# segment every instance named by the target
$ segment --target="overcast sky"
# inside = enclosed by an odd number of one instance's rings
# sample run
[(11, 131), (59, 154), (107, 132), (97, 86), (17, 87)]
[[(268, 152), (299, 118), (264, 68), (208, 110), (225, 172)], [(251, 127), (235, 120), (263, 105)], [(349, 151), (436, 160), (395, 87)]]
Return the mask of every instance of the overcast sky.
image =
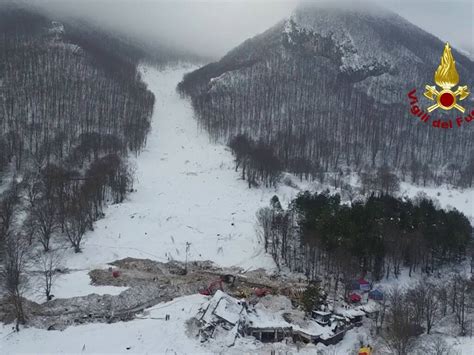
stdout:
[[(219, 57), (246, 39), (265, 30), (290, 14), (299, 0), (23, 0), (61, 13), (90, 19), (100, 23), (109, 28), (127, 33), (132, 36), (138, 36), (147, 40), (167, 41), (203, 55)], [(375, 2), (389, 8), (424, 29), (445, 41), (450, 41), (454, 47), (464, 50), (474, 58), (474, 0), (376, 0)]]
[(392, 1), (382, 1), (388, 8), (396, 12), (406, 19), (438, 37), (444, 41), (448, 41), (455, 47), (469, 53), (472, 59), (474, 56), (474, 0), (394, 0)]

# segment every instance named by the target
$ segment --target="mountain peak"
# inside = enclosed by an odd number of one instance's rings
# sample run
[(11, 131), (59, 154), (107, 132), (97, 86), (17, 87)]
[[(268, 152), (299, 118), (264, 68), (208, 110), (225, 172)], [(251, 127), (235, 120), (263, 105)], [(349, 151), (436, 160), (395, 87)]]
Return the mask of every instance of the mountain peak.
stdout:
[[(339, 59), (333, 63), (339, 66), (339, 70), (358, 80), (369, 94), (373, 93), (375, 89), (392, 91), (393, 84), (401, 88), (407, 84), (413, 85), (415, 77), (411, 76), (406, 77), (395, 74), (409, 71), (409, 68), (424, 68), (423, 79), (430, 75), (425, 65), (430, 68), (436, 68), (439, 63), (439, 56), (444, 45), (440, 40), (393, 12), (378, 5), (368, 2), (358, 2), (351, 4), (344, 2), (331, 3), (324, 1), (313, 3), (304, 2), (296, 8), (286, 25), (285, 30), (290, 42), (295, 38), (301, 37), (302, 33), (319, 41), (330, 42)], [(472, 64), (464, 55), (456, 51), (455, 57), (463, 73), (467, 73)], [(387, 103), (393, 97), (394, 101), (400, 100), (386, 92), (381, 95)], [(392, 82), (387, 89), (386, 82)]]

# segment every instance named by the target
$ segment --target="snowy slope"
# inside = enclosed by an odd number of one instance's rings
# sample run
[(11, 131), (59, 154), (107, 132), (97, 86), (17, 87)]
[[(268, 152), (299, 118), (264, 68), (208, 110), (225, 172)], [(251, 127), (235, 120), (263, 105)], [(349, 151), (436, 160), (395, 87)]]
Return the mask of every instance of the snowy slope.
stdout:
[(107, 208), (105, 219), (96, 223), (95, 231), (87, 234), (82, 254), (71, 255), (68, 266), (72, 268), (82, 268), (106, 263), (126, 256), (153, 259), (163, 261), (170, 259), (185, 260), (186, 241), (190, 243), (188, 259), (210, 259), (223, 266), (239, 265), (245, 268), (272, 267), (272, 262), (269, 257), (262, 254), (262, 247), (254, 236), (255, 211), (261, 206), (267, 205), (274, 192), (267, 190), (246, 189), (246, 183), (238, 179), (238, 173), (233, 170), (232, 154), (224, 146), (210, 144), (206, 133), (199, 130), (188, 102), (180, 98), (174, 89), (187, 69), (158, 71), (149, 67), (143, 70), (145, 80), (157, 98), (151, 132), (147, 141), (147, 147), (134, 162), (136, 166), (136, 193), (131, 194), (127, 202)]
[(436, 199), (441, 207), (449, 209), (454, 207), (455, 208), (470, 218), (471, 224), (474, 223), (474, 189), (454, 189), (447, 186), (437, 187), (428, 187), (416, 186), (406, 183), (401, 183), (400, 192), (403, 196), (414, 197), (420, 193), (425, 194), (433, 199)]

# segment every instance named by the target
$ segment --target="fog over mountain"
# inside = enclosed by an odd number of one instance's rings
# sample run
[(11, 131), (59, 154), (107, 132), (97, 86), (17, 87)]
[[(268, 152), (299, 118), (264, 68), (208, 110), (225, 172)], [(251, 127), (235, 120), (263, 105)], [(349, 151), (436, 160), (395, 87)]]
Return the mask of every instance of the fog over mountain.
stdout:
[(471, 354), (474, 347), (474, 115), (473, 0), (0, 0), (0, 354), (287, 354)]
[[(98, 1), (86, 0), (82, 1), (62, 0), (23, 0), (23, 3), (32, 4), (56, 14), (85, 18), (109, 28), (146, 41), (152, 44), (157, 42), (182, 47), (199, 55), (212, 57), (216, 59), (246, 39), (269, 28), (283, 18), (288, 16), (300, 0), (209, 0), (205, 1), (197, 0), (122, 0), (116, 1), (108, 0)], [(472, 0), (430, 0), (379, 0), (373, 2), (391, 9), (423, 29), (435, 35), (444, 41), (451, 41), (453, 46), (468, 52), (472, 58), (474, 49), (473, 29), (474, 6)], [(342, 3), (345, 7), (349, 3), (359, 6), (368, 6), (360, 1), (338, 0), (330, 3)], [(322, 2), (325, 0), (316, 0), (311, 2)]]

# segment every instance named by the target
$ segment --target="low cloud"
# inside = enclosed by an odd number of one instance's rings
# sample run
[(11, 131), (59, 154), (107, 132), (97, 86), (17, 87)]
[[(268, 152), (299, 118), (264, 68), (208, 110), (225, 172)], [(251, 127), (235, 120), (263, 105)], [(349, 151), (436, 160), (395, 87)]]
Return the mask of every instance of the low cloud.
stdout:
[[(126, 34), (131, 37), (139, 38), (151, 44), (162, 43), (182, 48), (200, 55), (218, 58), (246, 39), (264, 31), (282, 19), (288, 17), (299, 0), (123, 0), (22, 0), (58, 15), (85, 18), (106, 28)], [(473, 57), (474, 44), (474, 2), (469, 0), (380, 0), (375, 2), (394, 11), (420, 27), (446, 41), (450, 41), (454, 46), (467, 52)], [(361, 2), (340, 0), (341, 6), (346, 2), (356, 7)], [(323, 2), (328, 0), (313, 0)]]

